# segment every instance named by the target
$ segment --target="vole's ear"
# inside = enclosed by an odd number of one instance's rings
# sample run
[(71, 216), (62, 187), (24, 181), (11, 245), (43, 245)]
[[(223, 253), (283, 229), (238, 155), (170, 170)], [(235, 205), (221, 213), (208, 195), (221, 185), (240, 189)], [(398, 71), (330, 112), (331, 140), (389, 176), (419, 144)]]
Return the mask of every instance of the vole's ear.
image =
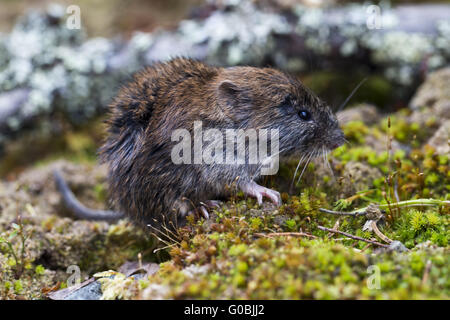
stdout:
[(228, 80), (223, 80), (218, 87), (218, 98), (219, 102), (218, 105), (222, 112), (226, 117), (234, 122), (238, 122), (242, 120), (248, 118), (248, 114), (247, 109), (251, 104), (245, 89), (239, 86), (235, 82)]
[(224, 103), (227, 107), (231, 107), (235, 106), (239, 103), (241, 92), (240, 88), (233, 82), (229, 80), (223, 80), (219, 85), (218, 90), (218, 94), (219, 100), (220, 100), (226, 103)]

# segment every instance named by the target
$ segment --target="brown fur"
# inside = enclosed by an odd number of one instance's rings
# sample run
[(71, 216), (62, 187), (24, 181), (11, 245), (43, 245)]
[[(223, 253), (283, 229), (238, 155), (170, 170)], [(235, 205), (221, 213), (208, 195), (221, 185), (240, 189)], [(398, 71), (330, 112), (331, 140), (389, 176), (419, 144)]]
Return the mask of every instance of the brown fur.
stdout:
[[(268, 68), (237, 67), (227, 68), (211, 67), (191, 59), (178, 58), (165, 63), (158, 63), (138, 73), (132, 82), (122, 88), (111, 105), (111, 115), (108, 121), (108, 136), (101, 150), (101, 159), (108, 164), (111, 199), (117, 208), (137, 223), (150, 224), (157, 228), (162, 224), (181, 224), (186, 213), (201, 202), (226, 195), (226, 188), (238, 179), (240, 184), (259, 178), (255, 166), (200, 165), (188, 164), (175, 165), (171, 160), (171, 148), (176, 143), (171, 141), (172, 130), (184, 128), (192, 132), (193, 122), (199, 120), (203, 122), (203, 128), (217, 128), (221, 130), (235, 128), (278, 128), (280, 132), (280, 149), (283, 155), (302, 154), (315, 151), (323, 146), (330, 150), (343, 143), (343, 135), (331, 110), (296, 79), (279, 71)], [(304, 121), (299, 118), (298, 111), (306, 108), (313, 116), (313, 121)]]

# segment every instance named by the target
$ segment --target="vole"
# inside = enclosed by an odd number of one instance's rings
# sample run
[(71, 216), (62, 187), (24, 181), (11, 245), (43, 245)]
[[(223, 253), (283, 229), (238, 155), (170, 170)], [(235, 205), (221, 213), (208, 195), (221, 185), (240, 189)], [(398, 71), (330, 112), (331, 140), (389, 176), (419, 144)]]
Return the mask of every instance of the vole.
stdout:
[(229, 195), (232, 186), (257, 199), (260, 204), (264, 196), (278, 206), (282, 204), (279, 192), (258, 185), (255, 181), (260, 177), (261, 162), (255, 165), (243, 164), (178, 164), (173, 162), (173, 149), (176, 144), (172, 136), (174, 130), (180, 129), (194, 135), (194, 122), (201, 122), (203, 128), (214, 128), (224, 132), (229, 129), (278, 129), (279, 154), (282, 158), (288, 156), (315, 156), (344, 144), (345, 138), (331, 109), (296, 78), (283, 72), (270, 68), (261, 68), (242, 66), (225, 68), (209, 66), (201, 62), (185, 58), (177, 58), (166, 62), (157, 63), (137, 73), (132, 81), (123, 87), (110, 105), (110, 115), (107, 121), (107, 138), (100, 150), (100, 160), (108, 165), (108, 182), (111, 200), (118, 212), (105, 212), (88, 209), (76, 200), (59, 173), (55, 173), (56, 182), (66, 204), (80, 217), (89, 219), (112, 220), (125, 216), (137, 223), (159, 229), (162, 225), (171, 227), (183, 224), (185, 216), (199, 208), (206, 215), (205, 204), (216, 204), (208, 201)]

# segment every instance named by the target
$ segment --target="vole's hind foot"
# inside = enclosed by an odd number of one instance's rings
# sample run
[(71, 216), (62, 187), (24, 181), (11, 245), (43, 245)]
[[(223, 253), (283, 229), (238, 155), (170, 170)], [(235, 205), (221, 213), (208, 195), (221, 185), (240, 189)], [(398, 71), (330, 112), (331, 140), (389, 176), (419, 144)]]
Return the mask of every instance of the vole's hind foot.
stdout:
[(209, 219), (209, 213), (205, 207), (204, 206), (200, 206), (200, 209), (199, 207), (201, 215), (206, 219)]
[(193, 215), (197, 217), (202, 217), (206, 219), (209, 219), (209, 214), (208, 209), (216, 209), (221, 207), (222, 202), (218, 200), (207, 200), (203, 202), (200, 202), (201, 205), (196, 208), (188, 213), (189, 215)]
[(173, 207), (180, 217), (183, 218), (187, 216), (193, 216), (196, 218), (202, 217), (209, 220), (209, 214), (208, 209), (215, 209), (220, 208), (222, 202), (218, 200), (207, 200), (199, 203), (198, 207), (191, 201), (183, 197), (181, 200), (175, 202)]
[(206, 219), (209, 219), (209, 213), (207, 209), (204, 205), (201, 205), (192, 210), (187, 213), (188, 216), (192, 216), (198, 219), (202, 217)]
[(240, 185), (241, 190), (245, 193), (243, 194), (253, 197), (257, 198), (257, 202), (260, 206), (262, 203), (263, 197), (267, 197), (268, 198), (278, 207), (282, 205), (281, 197), (280, 193), (274, 190), (270, 189), (264, 187), (259, 185), (253, 181), (249, 182), (247, 182)]
[(223, 203), (222, 201), (218, 200), (207, 200), (203, 202), (200, 203), (206, 206), (205, 207), (212, 209), (215, 209), (220, 208)]

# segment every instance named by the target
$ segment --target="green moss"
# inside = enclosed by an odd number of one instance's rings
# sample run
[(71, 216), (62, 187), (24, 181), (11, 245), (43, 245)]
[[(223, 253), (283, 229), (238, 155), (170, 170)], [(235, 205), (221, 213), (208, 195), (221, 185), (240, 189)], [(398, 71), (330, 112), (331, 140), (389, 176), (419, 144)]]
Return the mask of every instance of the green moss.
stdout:
[(430, 173), (426, 176), (425, 180), (425, 184), (428, 186), (432, 186), (439, 182), (439, 175), (435, 173)]
[(437, 211), (429, 210), (425, 212), (414, 209), (403, 212), (402, 213), (395, 228), (395, 233), (400, 241), (404, 242), (407, 247), (412, 247), (419, 243), (430, 241), (439, 246), (445, 247), (448, 245), (449, 237), (448, 228), (449, 222), (448, 215), (442, 215)]
[(364, 143), (365, 141), (364, 137), (368, 132), (369, 130), (367, 126), (361, 121), (351, 121), (342, 126), (342, 129), (347, 139), (358, 143)]
[[(238, 256), (232, 254), (226, 257), (214, 256), (215, 264), (220, 264), (222, 268), (188, 279), (181, 276), (185, 264), (177, 265), (170, 263), (170, 269), (165, 268), (149, 279), (150, 283), (163, 283), (170, 288), (167, 298), (230, 298), (273, 299), (312, 298), (319, 299), (397, 297), (404, 294), (403, 288), (414, 291), (413, 295), (409, 294), (405, 296), (417, 298), (445, 294), (445, 285), (440, 279), (448, 274), (448, 270), (440, 268), (445, 262), (442, 255), (436, 259), (434, 276), (430, 274), (430, 282), (439, 287), (434, 289), (421, 287), (421, 280), (426, 262), (431, 256), (427, 253), (415, 252), (409, 255), (385, 255), (372, 256), (370, 264), (367, 256), (331, 241), (285, 238), (283, 239), (259, 239), (248, 244), (247, 250)], [(368, 268), (371, 264), (379, 268), (381, 289), (367, 289), (366, 284), (369, 275)], [(191, 250), (197, 253), (201, 252), (201, 247), (195, 247)], [(177, 287), (181, 277), (184, 281), (182, 287)], [(237, 246), (231, 246), (229, 250), (235, 251)]]
[(21, 281), (20, 280), (16, 280), (15, 282), (14, 280), (14, 292), (17, 294), (21, 294), (23, 290), (23, 286)]
[(350, 161), (359, 162), (365, 162), (370, 165), (378, 168), (387, 174), (388, 169), (386, 165), (388, 158), (388, 151), (377, 152), (369, 147), (359, 147), (349, 148), (346, 144), (344, 146), (333, 151), (333, 156), (342, 161), (343, 165)]
[(388, 129), (388, 119), (384, 119), (384, 120), (380, 125), (380, 129), (384, 132), (389, 134), (399, 142), (411, 144), (414, 147), (418, 147), (430, 137), (428, 128), (434, 126), (435, 120), (430, 118), (427, 123), (425, 127), (421, 127), (418, 123), (413, 122), (409, 122), (406, 117), (410, 111), (405, 109), (389, 117), (391, 126)]
[[(77, 236), (71, 231), (75, 225), (73, 221), (54, 216), (42, 219), (35, 227), (51, 236), (45, 240), (52, 249), (52, 259), (58, 262), (49, 265), (29, 259), (20, 281), (23, 290), (17, 290), (13, 271), (17, 264), (4, 243), (0, 243), (0, 264), (5, 276), (0, 280), (1, 298), (14, 298), (19, 292), (28, 298), (42, 298), (41, 287), (51, 287), (63, 279), (48, 279), (49, 273), (65, 271), (67, 261), (75, 261), (86, 274), (104, 270), (117, 269), (126, 261), (137, 260), (139, 252), (144, 261), (163, 261), (158, 272), (147, 279), (132, 281), (125, 277), (119, 277), (113, 281), (103, 279), (104, 298), (154, 298), (152, 288), (161, 288), (162, 298), (193, 299), (414, 299), (449, 298), (449, 206), (420, 207), (396, 209), (393, 202), (426, 198), (448, 200), (450, 181), (448, 156), (437, 155), (434, 149), (424, 144), (427, 133), (404, 119), (409, 113), (402, 111), (392, 116), (389, 131), (386, 118), (370, 127), (360, 122), (350, 122), (343, 127), (351, 143), (334, 150), (331, 164), (334, 177), (317, 163), (309, 165), (300, 184), (289, 194), (288, 186), (297, 165), (296, 160), (283, 164), (277, 177), (267, 179), (260, 183), (282, 192), (283, 205), (279, 208), (259, 207), (254, 199), (246, 199), (241, 192), (235, 195), (220, 208), (211, 211), (209, 221), (189, 219), (188, 224), (178, 230), (176, 241), (156, 255), (153, 251), (155, 242), (145, 231), (123, 221), (114, 224), (86, 223)], [(364, 238), (383, 242), (373, 232), (361, 230), (366, 221), (365, 217), (339, 217), (320, 212), (319, 207), (347, 211), (366, 206), (370, 203), (389, 204), (385, 206), (385, 219), (377, 226), (389, 239), (401, 241), (411, 251), (403, 253), (380, 252), (379, 248), (318, 229), (318, 226), (332, 227), (338, 225), (339, 230)], [(349, 195), (341, 196), (347, 178), (349, 186), (357, 185), (357, 176), (349, 177), (349, 162), (354, 162), (379, 174), (375, 177), (370, 177)], [(105, 186), (98, 183), (94, 188), (92, 199), (102, 205), (106, 202)], [(406, 144), (407, 148), (387, 148), (387, 135)], [(378, 271), (380, 289), (372, 289), (367, 285)], [(287, 232), (294, 233), (306, 233), (315, 238), (297, 237), (279, 235)], [(186, 268), (203, 270), (192, 278)], [(90, 150), (76, 144), (72, 150)], [(5, 239), (14, 228), (1, 232)], [(33, 287), (33, 283), (41, 284), (40, 288)]]
[(45, 269), (42, 265), (38, 265), (35, 267), (35, 271), (36, 275), (43, 275), (45, 271)]
[(296, 226), (296, 221), (292, 219), (290, 219), (285, 221), (286, 226), (289, 230), (294, 231), (297, 229)]

